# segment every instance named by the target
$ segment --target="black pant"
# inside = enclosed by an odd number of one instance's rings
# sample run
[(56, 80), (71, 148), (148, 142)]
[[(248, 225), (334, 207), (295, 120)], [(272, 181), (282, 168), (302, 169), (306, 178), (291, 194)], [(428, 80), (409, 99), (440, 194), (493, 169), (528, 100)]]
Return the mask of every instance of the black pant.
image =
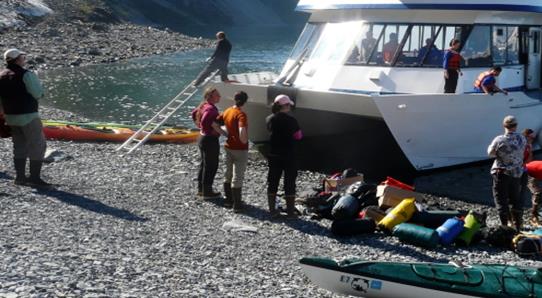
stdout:
[(198, 173), (198, 191), (211, 191), (215, 176), (217, 172), (219, 161), (219, 155), (220, 149), (218, 137), (214, 136), (200, 136), (198, 140), (198, 146), (200, 150), (201, 160)]
[(455, 93), (457, 85), (458, 79), (458, 71), (456, 70), (449, 69), (445, 71), (447, 71), (448, 76), (447, 80), (445, 77), (445, 80), (444, 93)]
[(294, 159), (277, 156), (268, 156), (268, 163), (269, 167), (268, 178), (268, 194), (276, 194), (278, 190), (280, 179), (284, 172), (284, 191), (286, 196), (294, 196), (296, 192), (297, 167)]
[(200, 84), (214, 71), (218, 69), (220, 72), (221, 79), (223, 82), (228, 80), (228, 71), (227, 64), (228, 66), (228, 61), (219, 60), (217, 59), (213, 59), (203, 70), (198, 76), (194, 83), (194, 85), (198, 86)]
[(520, 196), (520, 178), (515, 178), (511, 176), (501, 173), (497, 174), (493, 174), (493, 194), (498, 213), (502, 223), (507, 224), (503, 221), (509, 219), (509, 205), (512, 205), (512, 210), (517, 211), (521, 211), (523, 208), (523, 201)]

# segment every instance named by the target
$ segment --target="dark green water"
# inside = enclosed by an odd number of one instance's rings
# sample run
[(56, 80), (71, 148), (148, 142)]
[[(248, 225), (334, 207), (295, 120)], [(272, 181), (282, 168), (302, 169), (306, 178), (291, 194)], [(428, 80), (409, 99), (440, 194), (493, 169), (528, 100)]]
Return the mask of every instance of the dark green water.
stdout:
[[(46, 105), (74, 112), (91, 120), (135, 124), (141, 124), (147, 120), (190, 82), (191, 82), (204, 66), (205, 59), (212, 53), (213, 49), (205, 49), (167, 55), (142, 58), (113, 64), (99, 65), (53, 70), (40, 74), (47, 89), (47, 97), (43, 100)], [(246, 34), (238, 31), (231, 35), (230, 40), (234, 46), (229, 67), (230, 73), (238, 73), (260, 71), (272, 71), (279, 72), (290, 51), (301, 28), (289, 30), (261, 31)], [(191, 126), (188, 114), (201, 100), (201, 96), (197, 95), (168, 123), (179, 125)]]

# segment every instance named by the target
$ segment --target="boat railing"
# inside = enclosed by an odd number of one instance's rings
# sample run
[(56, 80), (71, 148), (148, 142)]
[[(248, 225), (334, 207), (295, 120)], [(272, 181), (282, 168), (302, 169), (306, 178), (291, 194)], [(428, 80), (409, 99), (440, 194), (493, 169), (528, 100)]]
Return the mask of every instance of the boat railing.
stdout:
[[(255, 73), (250, 73), (232, 74), (228, 75), (228, 80), (229, 78), (230, 83), (235, 83), (255, 85), (269, 85), (274, 83), (274, 80), (279, 76), (275, 73), (271, 72), (253, 72)], [(219, 77), (215, 77), (213, 82), (220, 82)]]

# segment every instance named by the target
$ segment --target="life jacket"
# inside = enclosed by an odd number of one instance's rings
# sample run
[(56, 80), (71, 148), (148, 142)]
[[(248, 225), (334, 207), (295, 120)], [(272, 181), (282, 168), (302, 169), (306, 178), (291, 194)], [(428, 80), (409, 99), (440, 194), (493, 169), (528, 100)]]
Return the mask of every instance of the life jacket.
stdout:
[(542, 180), (542, 161), (532, 161), (528, 163), (527, 162), (526, 166), (528, 174), (533, 177), (539, 180)]
[(0, 72), (0, 96), (2, 99), (2, 104), (5, 114), (10, 115), (16, 115), (34, 113), (38, 111), (38, 102), (27, 90), (23, 78), (27, 70), (17, 65), (9, 65), (8, 68)]
[(461, 55), (457, 52), (454, 50), (450, 49), (446, 50), (451, 53), (453, 53), (447, 61), (448, 64), (447, 67), (449, 69), (455, 70), (460, 69), (461, 57)]
[(479, 75), (474, 84), (474, 87), (478, 89), (481, 89), (482, 82), (488, 77), (490, 76), (494, 76), (490, 71), (487, 71), (483, 72)]

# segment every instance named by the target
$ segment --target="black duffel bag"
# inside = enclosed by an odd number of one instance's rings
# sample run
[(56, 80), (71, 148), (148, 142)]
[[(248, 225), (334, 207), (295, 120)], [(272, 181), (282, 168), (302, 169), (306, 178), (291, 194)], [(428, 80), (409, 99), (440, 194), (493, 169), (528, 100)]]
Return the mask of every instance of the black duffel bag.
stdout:
[(331, 232), (335, 235), (340, 236), (350, 236), (354, 235), (374, 233), (376, 227), (376, 223), (371, 219), (347, 219), (345, 220), (337, 220), (333, 221), (331, 228)]

